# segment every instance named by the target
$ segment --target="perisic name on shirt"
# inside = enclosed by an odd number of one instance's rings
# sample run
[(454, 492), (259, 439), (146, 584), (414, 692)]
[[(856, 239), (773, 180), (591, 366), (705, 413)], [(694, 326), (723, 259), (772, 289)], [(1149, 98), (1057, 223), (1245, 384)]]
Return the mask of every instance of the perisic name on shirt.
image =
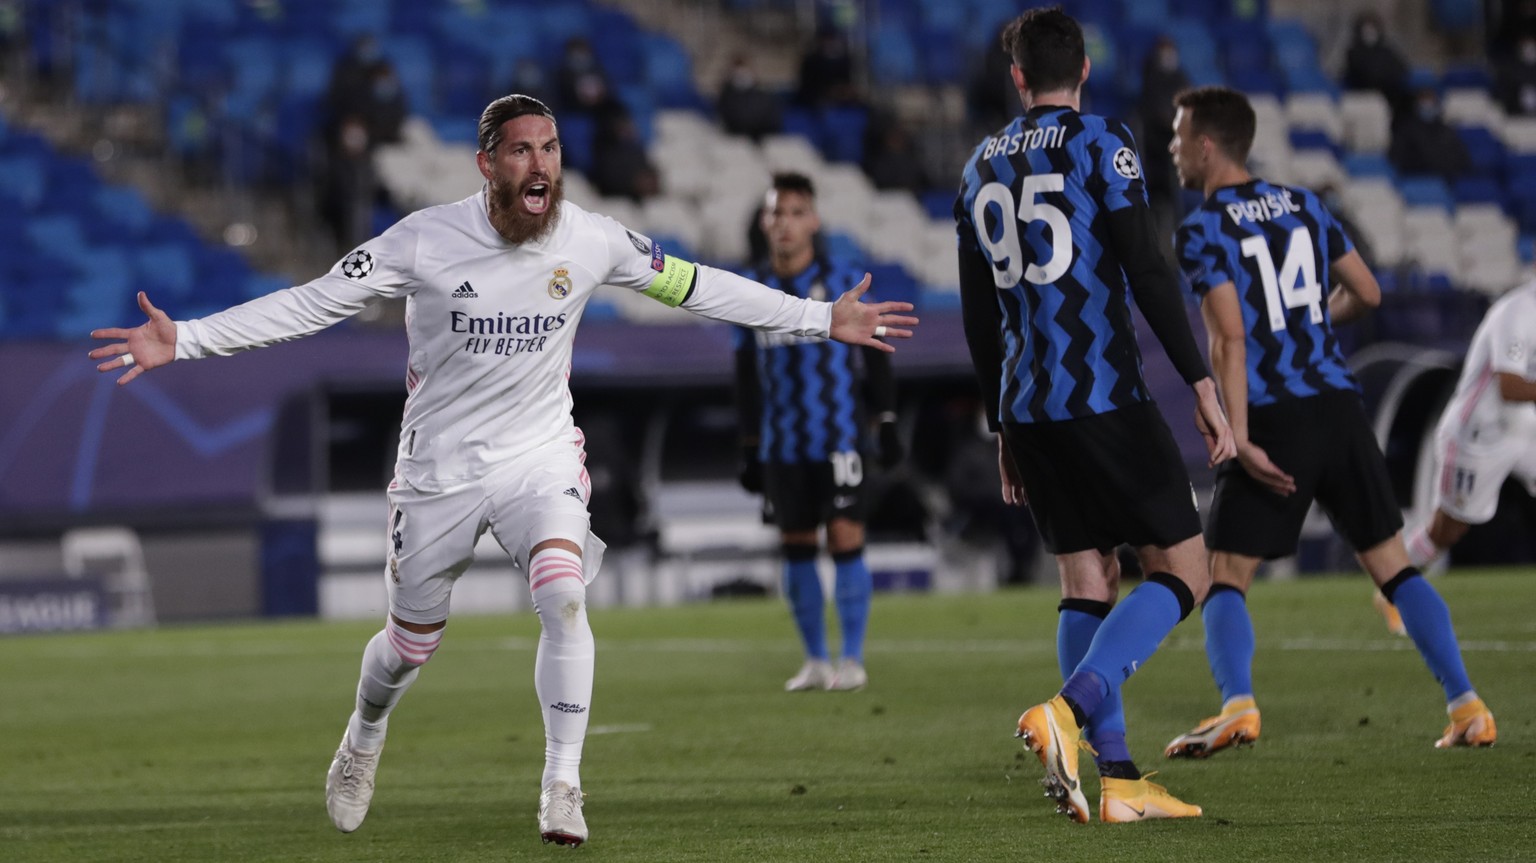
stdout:
[(1066, 128), (1059, 126), (1052, 127), (1023, 130), (1014, 134), (989, 138), (982, 153), (982, 159), (986, 160), (998, 155), (1013, 155), (1023, 150), (1062, 146)]
[(1301, 212), (1301, 206), (1292, 199), (1291, 190), (1285, 189), (1275, 192), (1269, 192), (1261, 197), (1227, 204), (1225, 208), (1227, 214), (1235, 224), (1241, 224), (1245, 219), (1252, 222), (1267, 221), (1290, 213)]
[(499, 312), (493, 316), (473, 316), (461, 311), (451, 311), (450, 316), (452, 332), (469, 334), (463, 351), (474, 354), (490, 354), (501, 356), (541, 352), (544, 348), (549, 334), (563, 327), (567, 320), (567, 314), (547, 315), (507, 315)]

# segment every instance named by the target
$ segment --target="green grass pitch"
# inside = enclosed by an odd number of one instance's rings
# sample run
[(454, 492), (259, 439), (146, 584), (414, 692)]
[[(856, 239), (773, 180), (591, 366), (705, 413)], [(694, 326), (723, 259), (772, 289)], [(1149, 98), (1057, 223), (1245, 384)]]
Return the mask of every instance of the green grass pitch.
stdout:
[[(337, 834), (325, 815), (322, 780), (352, 702), (358, 660), (375, 623), (256, 623), (0, 640), (0, 861), (495, 861), (580, 857), (611, 861), (1233, 861), (1489, 861), (1536, 860), (1536, 570), (1455, 573), (1435, 581), (1451, 605), (1474, 683), (1499, 718), (1501, 738), (1492, 750), (1436, 751), (1430, 745), (1445, 723), (1442, 694), (1407, 641), (1386, 634), (1361, 576), (1258, 584), (1250, 597), (1260, 646), (1254, 675), (1265, 726), (1259, 745), (1199, 762), (1165, 762), (1160, 747), (1218, 707), (1196, 614), (1125, 688), (1133, 752), (1173, 792), (1206, 807), (1203, 819), (1133, 825), (1070, 824), (1039, 795), (1039, 764), (1010, 737), (1018, 713), (1059, 686), (1054, 657), (1056, 591), (1032, 588), (989, 595), (877, 597), (868, 652), (872, 684), (865, 692), (785, 694), (780, 687), (800, 662), (788, 615), (777, 601), (745, 601), (667, 609), (594, 611), (599, 675), (583, 774), (592, 840), (576, 851), (540, 845), (534, 819), (543, 741), (531, 674), (537, 626), (533, 616), (459, 618), (393, 719), (372, 811), (358, 833)], [(1096, 810), (1097, 783), (1089, 767), (1085, 779)]]

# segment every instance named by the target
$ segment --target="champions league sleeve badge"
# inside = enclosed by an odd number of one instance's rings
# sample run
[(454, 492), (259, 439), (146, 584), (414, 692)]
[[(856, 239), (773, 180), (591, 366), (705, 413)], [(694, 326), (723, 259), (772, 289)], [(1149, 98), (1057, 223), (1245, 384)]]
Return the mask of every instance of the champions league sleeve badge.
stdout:
[(349, 254), (341, 263), (341, 270), (343, 275), (350, 279), (359, 280), (369, 275), (374, 267), (374, 259), (368, 251), (359, 249)]
[(1113, 155), (1113, 165), (1116, 172), (1126, 179), (1134, 180), (1141, 177), (1141, 169), (1134, 151), (1127, 147), (1122, 147)]
[(558, 300), (566, 298), (571, 293), (573, 285), (566, 268), (556, 268), (548, 284), (548, 292), (551, 297)]

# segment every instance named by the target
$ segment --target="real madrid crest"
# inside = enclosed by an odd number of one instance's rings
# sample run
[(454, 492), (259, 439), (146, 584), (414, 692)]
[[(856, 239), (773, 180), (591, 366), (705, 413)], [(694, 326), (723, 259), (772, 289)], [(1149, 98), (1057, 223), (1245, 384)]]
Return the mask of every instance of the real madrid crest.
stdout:
[(567, 268), (556, 268), (548, 284), (548, 291), (551, 297), (558, 300), (566, 298), (572, 290), (572, 283)]

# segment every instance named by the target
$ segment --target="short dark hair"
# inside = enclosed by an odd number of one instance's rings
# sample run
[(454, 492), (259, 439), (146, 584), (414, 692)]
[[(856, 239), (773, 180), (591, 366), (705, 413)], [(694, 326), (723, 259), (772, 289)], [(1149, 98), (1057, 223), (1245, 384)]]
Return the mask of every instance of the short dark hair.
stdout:
[(1075, 88), (1079, 85), (1086, 55), (1082, 29), (1077, 21), (1062, 11), (1060, 5), (1041, 9), (1031, 9), (1005, 26), (1001, 38), (1002, 46), (1022, 72), (1027, 86), (1032, 92), (1043, 92)]
[(500, 142), (502, 126), (508, 121), (524, 115), (540, 115), (548, 118), (554, 123), (554, 115), (550, 108), (541, 101), (531, 96), (519, 94), (511, 94), (492, 101), (484, 110), (480, 118), (478, 128), (478, 144), (481, 151), (491, 153)]
[(1174, 102), (1177, 107), (1185, 109), (1189, 116), (1191, 129), (1195, 134), (1209, 137), (1226, 156), (1240, 164), (1246, 161), (1256, 133), (1256, 115), (1247, 97), (1239, 91), (1223, 86), (1205, 86), (1182, 91), (1175, 96)]
[(815, 199), (815, 192), (813, 182), (807, 175), (797, 172), (778, 172), (773, 175), (771, 188), (776, 192), (796, 192), (804, 194), (808, 197)]

